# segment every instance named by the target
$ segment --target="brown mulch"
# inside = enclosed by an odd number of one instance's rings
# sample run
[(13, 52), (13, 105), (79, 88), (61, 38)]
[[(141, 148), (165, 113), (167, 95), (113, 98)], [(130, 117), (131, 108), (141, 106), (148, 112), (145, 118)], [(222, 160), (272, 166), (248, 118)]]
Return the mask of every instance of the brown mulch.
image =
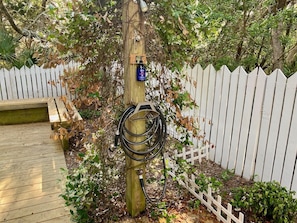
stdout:
[[(170, 222), (176, 223), (180, 222), (197, 223), (217, 223), (219, 222), (213, 214), (207, 210), (206, 206), (200, 205), (197, 207), (193, 207), (193, 204), (197, 199), (183, 188), (177, 184), (177, 182), (169, 178), (165, 197), (163, 200), (166, 204), (167, 217), (168, 216), (172, 217)], [(197, 174), (203, 173), (207, 176), (214, 177), (223, 183), (223, 186), (220, 192), (222, 200), (225, 205), (231, 200), (232, 188), (251, 184), (252, 183), (230, 173), (227, 174), (227, 178), (223, 178), (225, 170), (213, 162), (208, 160), (203, 160), (202, 163), (195, 165), (195, 169), (197, 170)], [(142, 215), (135, 218), (130, 217), (126, 212), (124, 199), (125, 189), (124, 184), (121, 193), (123, 195), (118, 197), (119, 201), (116, 201), (121, 208), (116, 208), (102, 207), (102, 211), (109, 210), (110, 214), (117, 216), (116, 220), (108, 220), (109, 216), (105, 214), (106, 220), (102, 220), (101, 222), (117, 222), (130, 223), (134, 222), (137, 223), (160, 222), (166, 222), (166, 218), (161, 218), (157, 219), (151, 216), (150, 210), (145, 211)], [(84, 153), (84, 148), (80, 147), (77, 142), (82, 137), (74, 137), (70, 139), (70, 149), (64, 152), (68, 170), (72, 170), (78, 167), (80, 162), (79, 153)], [(120, 213), (113, 213), (117, 211)]]

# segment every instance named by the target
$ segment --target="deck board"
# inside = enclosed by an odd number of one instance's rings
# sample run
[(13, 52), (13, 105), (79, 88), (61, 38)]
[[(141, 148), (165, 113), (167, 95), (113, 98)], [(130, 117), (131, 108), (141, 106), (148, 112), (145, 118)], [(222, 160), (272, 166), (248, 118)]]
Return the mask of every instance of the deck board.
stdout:
[(12, 223), (16, 223), (59, 222), (67, 223), (71, 222), (69, 211), (64, 204), (64, 200), (58, 195), (62, 193), (60, 181), (63, 178), (60, 169), (66, 167), (63, 151), (58, 141), (50, 139), (51, 130), (50, 123), (34, 123), (30, 124), (12, 125), (0, 126), (0, 154), (2, 154), (0, 161), (1, 168), (0, 171), (0, 222)]

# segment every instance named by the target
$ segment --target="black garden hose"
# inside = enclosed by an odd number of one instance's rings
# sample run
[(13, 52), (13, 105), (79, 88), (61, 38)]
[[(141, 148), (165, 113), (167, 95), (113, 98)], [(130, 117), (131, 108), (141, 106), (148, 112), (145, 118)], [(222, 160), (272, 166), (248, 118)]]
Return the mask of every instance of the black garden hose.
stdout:
[[(165, 194), (167, 178), (166, 173), (165, 159), (163, 155), (163, 147), (164, 149), (167, 134), (167, 130), (165, 118), (159, 109), (150, 103), (141, 103), (136, 106), (134, 105), (127, 108), (123, 113), (119, 122), (115, 138), (115, 146), (119, 145), (118, 144), (118, 139), (121, 142), (122, 148), (127, 156), (132, 159), (141, 162), (147, 162), (155, 158), (159, 154), (162, 156), (163, 166), (164, 183), (163, 187), (162, 192), (158, 199), (152, 198), (149, 197), (146, 191), (143, 176), (144, 170), (138, 170), (137, 174), (138, 174), (141, 187), (146, 198), (148, 202), (153, 203), (157, 202), (161, 200)], [(133, 133), (127, 129), (126, 124), (127, 120), (132, 121), (140, 118), (145, 120), (146, 130), (142, 133)], [(129, 140), (129, 136), (140, 140), (135, 140), (136, 142)], [(141, 146), (141, 150), (132, 149), (137, 146)]]
[[(158, 108), (153, 108), (156, 110), (152, 110), (152, 104), (144, 104), (137, 109), (137, 107), (133, 105), (126, 109), (121, 117), (117, 130), (115, 140), (115, 147), (118, 143), (119, 138), (124, 151), (127, 156), (132, 159), (138, 161), (142, 162), (154, 159), (163, 149), (165, 144), (167, 132), (166, 126), (166, 122), (164, 116)], [(142, 133), (137, 134), (133, 133), (126, 128), (126, 121), (138, 113), (142, 112), (144, 111), (148, 112), (145, 118), (147, 122), (148, 127), (146, 131)], [(139, 145), (145, 145), (145, 149), (140, 151), (139, 150), (135, 150), (131, 147)], [(130, 141), (128, 138), (129, 136), (139, 138), (144, 140), (134, 142)], [(154, 112), (153, 115), (149, 112)]]

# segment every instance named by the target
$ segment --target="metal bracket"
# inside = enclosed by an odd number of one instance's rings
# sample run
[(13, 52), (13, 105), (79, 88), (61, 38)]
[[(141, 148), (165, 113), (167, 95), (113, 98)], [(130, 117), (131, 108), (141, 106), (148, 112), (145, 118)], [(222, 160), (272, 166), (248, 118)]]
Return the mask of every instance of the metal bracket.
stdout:
[[(138, 103), (133, 113), (133, 114), (128, 118), (132, 120), (147, 119), (154, 119), (160, 116), (160, 114), (156, 109), (152, 102), (140, 102), (142, 103)], [(146, 108), (143, 108), (144, 107)], [(148, 107), (150, 108), (147, 108)]]
[(147, 59), (145, 54), (130, 54), (130, 64), (131, 64), (135, 65), (140, 63), (141, 59), (144, 65), (145, 64), (147, 63)]

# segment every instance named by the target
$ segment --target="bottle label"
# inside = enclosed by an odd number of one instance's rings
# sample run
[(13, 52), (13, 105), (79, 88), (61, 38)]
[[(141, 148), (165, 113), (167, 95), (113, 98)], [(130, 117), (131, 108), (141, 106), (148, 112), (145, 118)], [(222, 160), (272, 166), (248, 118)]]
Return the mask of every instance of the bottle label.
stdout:
[(137, 81), (145, 81), (146, 79), (146, 72), (145, 68), (141, 65), (140, 65), (137, 70)]

